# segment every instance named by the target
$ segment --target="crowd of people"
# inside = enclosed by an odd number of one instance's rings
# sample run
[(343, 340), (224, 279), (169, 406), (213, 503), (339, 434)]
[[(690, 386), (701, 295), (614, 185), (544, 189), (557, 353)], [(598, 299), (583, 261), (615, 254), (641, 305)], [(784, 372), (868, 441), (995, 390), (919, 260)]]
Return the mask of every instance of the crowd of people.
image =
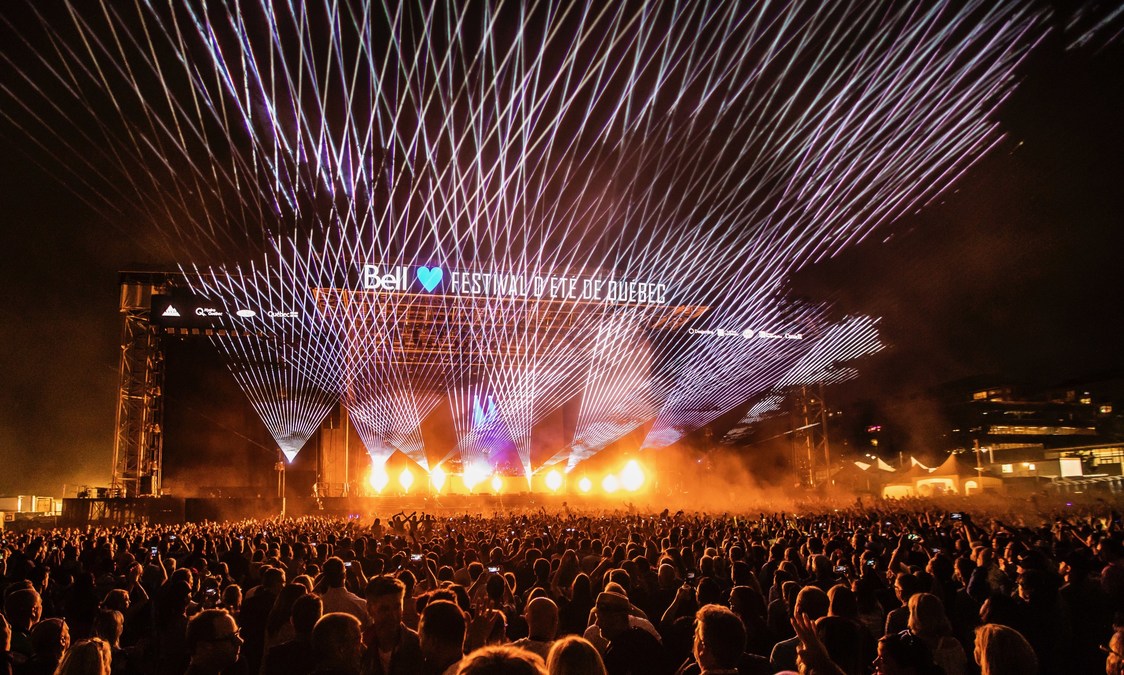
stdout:
[(949, 512), (927, 502), (860, 502), (839, 508), (748, 514), (530, 512), (517, 514), (280, 519), (173, 525), (133, 525), (5, 533), (1, 546), (0, 674), (125, 675), (228, 673), (255, 675), (537, 674), (810, 673), (817, 675), (982, 675), (1124, 672), (1124, 599), (1124, 525), (1109, 504), (1019, 513)]

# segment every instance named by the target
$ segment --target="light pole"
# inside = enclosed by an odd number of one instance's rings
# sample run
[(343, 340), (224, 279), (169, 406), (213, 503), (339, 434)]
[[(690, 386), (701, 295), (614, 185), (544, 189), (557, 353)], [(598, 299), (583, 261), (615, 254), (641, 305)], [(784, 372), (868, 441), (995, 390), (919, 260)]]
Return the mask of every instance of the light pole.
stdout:
[(278, 496), (281, 501), (281, 509), (280, 514), (282, 518), (286, 517), (285, 475), (285, 462), (283, 454), (279, 447), (278, 452), (279, 457), (274, 468), (278, 475)]

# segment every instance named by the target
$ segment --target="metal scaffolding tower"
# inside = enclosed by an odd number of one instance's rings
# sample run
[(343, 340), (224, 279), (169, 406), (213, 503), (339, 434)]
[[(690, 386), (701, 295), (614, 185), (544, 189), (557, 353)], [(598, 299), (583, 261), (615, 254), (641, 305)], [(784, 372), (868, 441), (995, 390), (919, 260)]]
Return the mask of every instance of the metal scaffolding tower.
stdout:
[(823, 387), (822, 383), (815, 389), (804, 386), (794, 389), (791, 394), (793, 425), (792, 441), (793, 465), (799, 484), (803, 487), (813, 488), (829, 482), (831, 466), (830, 449), (827, 431), (827, 408), (823, 394)]
[(151, 322), (151, 299), (153, 294), (163, 292), (169, 282), (169, 274), (123, 272), (119, 275), (120, 293), (120, 312), (123, 319), (112, 477), (111, 490), (120, 497), (159, 496), (161, 492), (164, 359), (158, 327)]

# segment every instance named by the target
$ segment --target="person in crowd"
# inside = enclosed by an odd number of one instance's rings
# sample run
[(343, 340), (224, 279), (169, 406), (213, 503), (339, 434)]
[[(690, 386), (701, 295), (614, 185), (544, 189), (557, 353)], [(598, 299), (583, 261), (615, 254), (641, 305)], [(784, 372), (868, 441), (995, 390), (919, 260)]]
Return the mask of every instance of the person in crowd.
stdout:
[(631, 605), (625, 595), (606, 590), (598, 595), (594, 609), (595, 623), (607, 644), (603, 658), (604, 664), (609, 675), (619, 675), (649, 673), (655, 674), (668, 672), (670, 668), (659, 641), (644, 629), (630, 625), (629, 620)]
[(279, 566), (268, 565), (261, 568), (261, 584), (251, 588), (244, 597), (238, 619), (241, 623), (243, 637), (245, 644), (243, 651), (250, 673), (257, 673), (260, 668), (260, 662), (265, 649), (265, 640), (269, 616), (286, 582), (286, 572)]
[(293, 637), (270, 648), (265, 655), (261, 671), (262, 675), (306, 675), (312, 671), (315, 665), (312, 646), (312, 630), (323, 614), (322, 602), (319, 596), (313, 593), (307, 593), (297, 598), (293, 603), (290, 615), (290, 622), (293, 632)]
[(524, 615), (528, 628), (528, 636), (515, 641), (512, 645), (532, 652), (540, 656), (545, 661), (553, 642), (557, 635), (559, 620), (559, 608), (550, 598), (541, 596), (533, 599), (527, 603)]
[(583, 638), (573, 635), (568, 635), (554, 642), (546, 660), (546, 667), (549, 675), (607, 675), (601, 655), (591, 643)]
[(219, 604), (219, 607), (225, 609), (233, 616), (238, 619), (240, 615), (243, 596), (242, 589), (237, 583), (233, 583), (223, 588)]
[(568, 596), (558, 595), (560, 625), (559, 632), (566, 635), (581, 635), (588, 626), (588, 618), (594, 605), (594, 597), (589, 576), (583, 572), (578, 572), (571, 581)]
[(189, 663), (184, 675), (217, 675), (230, 668), (238, 661), (244, 642), (234, 618), (223, 609), (205, 609), (193, 616), (187, 626), (186, 635), (186, 646), (190, 655)]
[(313, 629), (311, 637), (315, 666), (311, 673), (315, 675), (360, 675), (363, 650), (362, 629), (358, 619), (348, 613), (338, 612), (325, 614), (319, 619)]
[(773, 636), (767, 624), (766, 617), (767, 610), (764, 599), (759, 590), (748, 585), (737, 585), (730, 589), (729, 598), (729, 607), (742, 621), (746, 629), (747, 637), (746, 651), (751, 654), (762, 655), (769, 653), (777, 641)]
[(68, 626), (64, 620), (56, 618), (42, 619), (32, 627), (30, 634), (30, 640), (33, 652), (31, 658), (23, 665), (16, 668), (17, 675), (53, 675), (66, 651), (71, 646), (70, 635)]
[(876, 654), (876, 643), (867, 644), (862, 627), (855, 621), (839, 616), (834, 616), (830, 614), (815, 621), (815, 633), (823, 644), (831, 660), (847, 675), (864, 675), (868, 670), (867, 665), (871, 663)]
[(12, 634), (10, 626), (4, 616), (3, 612), (0, 612), (0, 675), (12, 675), (14, 663), (13, 662), (11, 648), (11, 640)]
[(406, 592), (406, 585), (395, 576), (384, 575), (372, 578), (365, 589), (366, 603), (365, 608), (369, 623), (365, 631), (363, 642), (366, 647), (366, 652), (363, 658), (363, 675), (406, 675), (420, 672), (424, 666), (418, 635), (402, 622), (404, 600)]
[(921, 590), (919, 579), (909, 572), (896, 574), (894, 581), (894, 593), (896, 599), (901, 605), (887, 613), (884, 635), (899, 633), (908, 629), (909, 618), (910, 614), (908, 604), (911, 597)]
[(291, 583), (284, 586), (279, 593), (267, 618), (266, 629), (264, 639), (264, 649), (266, 653), (271, 647), (291, 639), (295, 633), (291, 621), (292, 606), (298, 598), (309, 593), (303, 585)]
[(124, 626), (124, 618), (120, 611), (109, 609), (101, 609), (96, 616), (93, 625), (93, 631), (94, 637), (101, 639), (109, 646), (111, 657), (111, 668), (113, 675), (124, 675), (129, 667), (130, 653), (121, 647), (120, 640)]
[(325, 613), (342, 612), (351, 614), (361, 621), (366, 619), (366, 604), (364, 599), (346, 589), (347, 569), (347, 563), (337, 557), (331, 557), (324, 563), (322, 575), (323, 590), (321, 594)]
[(430, 600), (420, 615), (418, 637), (424, 666), (421, 672), (425, 675), (451, 675), (456, 672), (459, 663), (463, 656), (463, 650), (466, 634), (466, 623), (464, 613), (455, 603), (448, 600)]
[(967, 656), (962, 646), (952, 635), (952, 627), (945, 613), (943, 605), (937, 596), (929, 593), (918, 593), (909, 598), (908, 608), (910, 614), (908, 623), (909, 631), (924, 641), (933, 655), (934, 660), (944, 671), (945, 675), (967, 675)]
[(111, 675), (112, 667), (112, 655), (110, 645), (100, 638), (93, 638), (75, 643), (67, 650), (53, 675)]
[(160, 587), (154, 597), (152, 613), (153, 617), (150, 633), (138, 645), (141, 654), (142, 670), (147, 673), (182, 672), (189, 660), (189, 649), (186, 643), (186, 634), (189, 618), (188, 612), (192, 606), (192, 590), (190, 584), (182, 576), (169, 579)]
[(10, 627), (10, 647), (13, 663), (17, 666), (21, 666), (31, 658), (33, 650), (30, 638), (31, 629), (40, 619), (43, 607), (41, 597), (32, 587), (28, 586), (10, 590), (4, 600), (4, 612)]
[(927, 644), (923, 640), (907, 631), (884, 636), (878, 643), (877, 657), (873, 664), (875, 675), (942, 675), (940, 668), (935, 662)]
[(1104, 657), (1100, 647), (1106, 643), (1106, 636), (1111, 635), (1112, 613), (1110, 604), (1096, 580), (1092, 578), (1093, 559), (1090, 552), (1080, 551), (1066, 555), (1060, 566), (1064, 584), (1059, 591), (1060, 612), (1070, 619), (1073, 639), (1071, 662), (1076, 672), (1093, 672)]
[(1114, 632), (1107, 645), (1101, 646), (1106, 655), (1104, 667), (1106, 675), (1124, 675), (1124, 629)]
[(984, 624), (978, 628), (976, 632), (974, 657), (982, 675), (1037, 675), (1039, 671), (1039, 662), (1032, 647), (1018, 630), (999, 624)]
[[(822, 589), (812, 585), (804, 587), (798, 594), (794, 604), (794, 615), (807, 615), (813, 622), (828, 614), (829, 607), (829, 597)], [(776, 670), (795, 670), (797, 666), (796, 659), (800, 638), (798, 636), (779, 642), (774, 646), (769, 657), (772, 665)]]
[(546, 665), (538, 655), (509, 645), (484, 647), (474, 651), (463, 659), (457, 671), (457, 675), (546, 675)]
[(753, 655), (745, 653), (746, 631), (741, 619), (731, 610), (720, 605), (706, 604), (696, 612), (692, 651), (692, 659), (681, 666), (676, 675), (705, 675), (711, 673), (737, 673), (741, 675), (771, 675), (774, 671), (767, 659), (758, 655)]
[(1068, 666), (1065, 656), (1069, 651), (1069, 643), (1072, 637), (1070, 627), (1069, 616), (1063, 613), (1059, 604), (1057, 587), (1054, 580), (1045, 570), (1031, 566), (1027, 560), (1022, 572), (1017, 574), (1015, 603), (1018, 620), (1012, 625), (1023, 634), (1034, 648), (1043, 672), (1060, 672)]

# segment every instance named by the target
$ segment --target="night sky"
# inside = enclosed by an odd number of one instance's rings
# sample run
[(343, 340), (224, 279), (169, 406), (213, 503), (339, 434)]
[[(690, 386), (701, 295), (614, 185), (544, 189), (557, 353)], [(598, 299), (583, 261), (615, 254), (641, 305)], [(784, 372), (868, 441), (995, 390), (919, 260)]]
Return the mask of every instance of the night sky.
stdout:
[[(1081, 378), (1118, 377), (1124, 372), (1124, 304), (1122, 294), (1124, 205), (1124, 50), (1120, 42), (1069, 51), (1047, 45), (1026, 68), (1026, 81), (999, 114), (1008, 139), (961, 178), (953, 189), (927, 208), (885, 228), (842, 255), (799, 274), (793, 283), (796, 294), (837, 301), (840, 313), (862, 312), (883, 317), (880, 326), (890, 349), (860, 365), (861, 379), (838, 389), (839, 401), (916, 398), (943, 382), (976, 375), (1044, 386)], [(13, 127), (0, 123), (0, 248), (4, 259), (0, 275), (5, 300), (0, 312), (0, 494), (62, 494), (64, 485), (108, 484), (111, 466), (120, 330), (117, 271), (161, 265), (161, 257), (128, 220), (107, 222), (75, 191), (55, 179), (59, 172)]]

